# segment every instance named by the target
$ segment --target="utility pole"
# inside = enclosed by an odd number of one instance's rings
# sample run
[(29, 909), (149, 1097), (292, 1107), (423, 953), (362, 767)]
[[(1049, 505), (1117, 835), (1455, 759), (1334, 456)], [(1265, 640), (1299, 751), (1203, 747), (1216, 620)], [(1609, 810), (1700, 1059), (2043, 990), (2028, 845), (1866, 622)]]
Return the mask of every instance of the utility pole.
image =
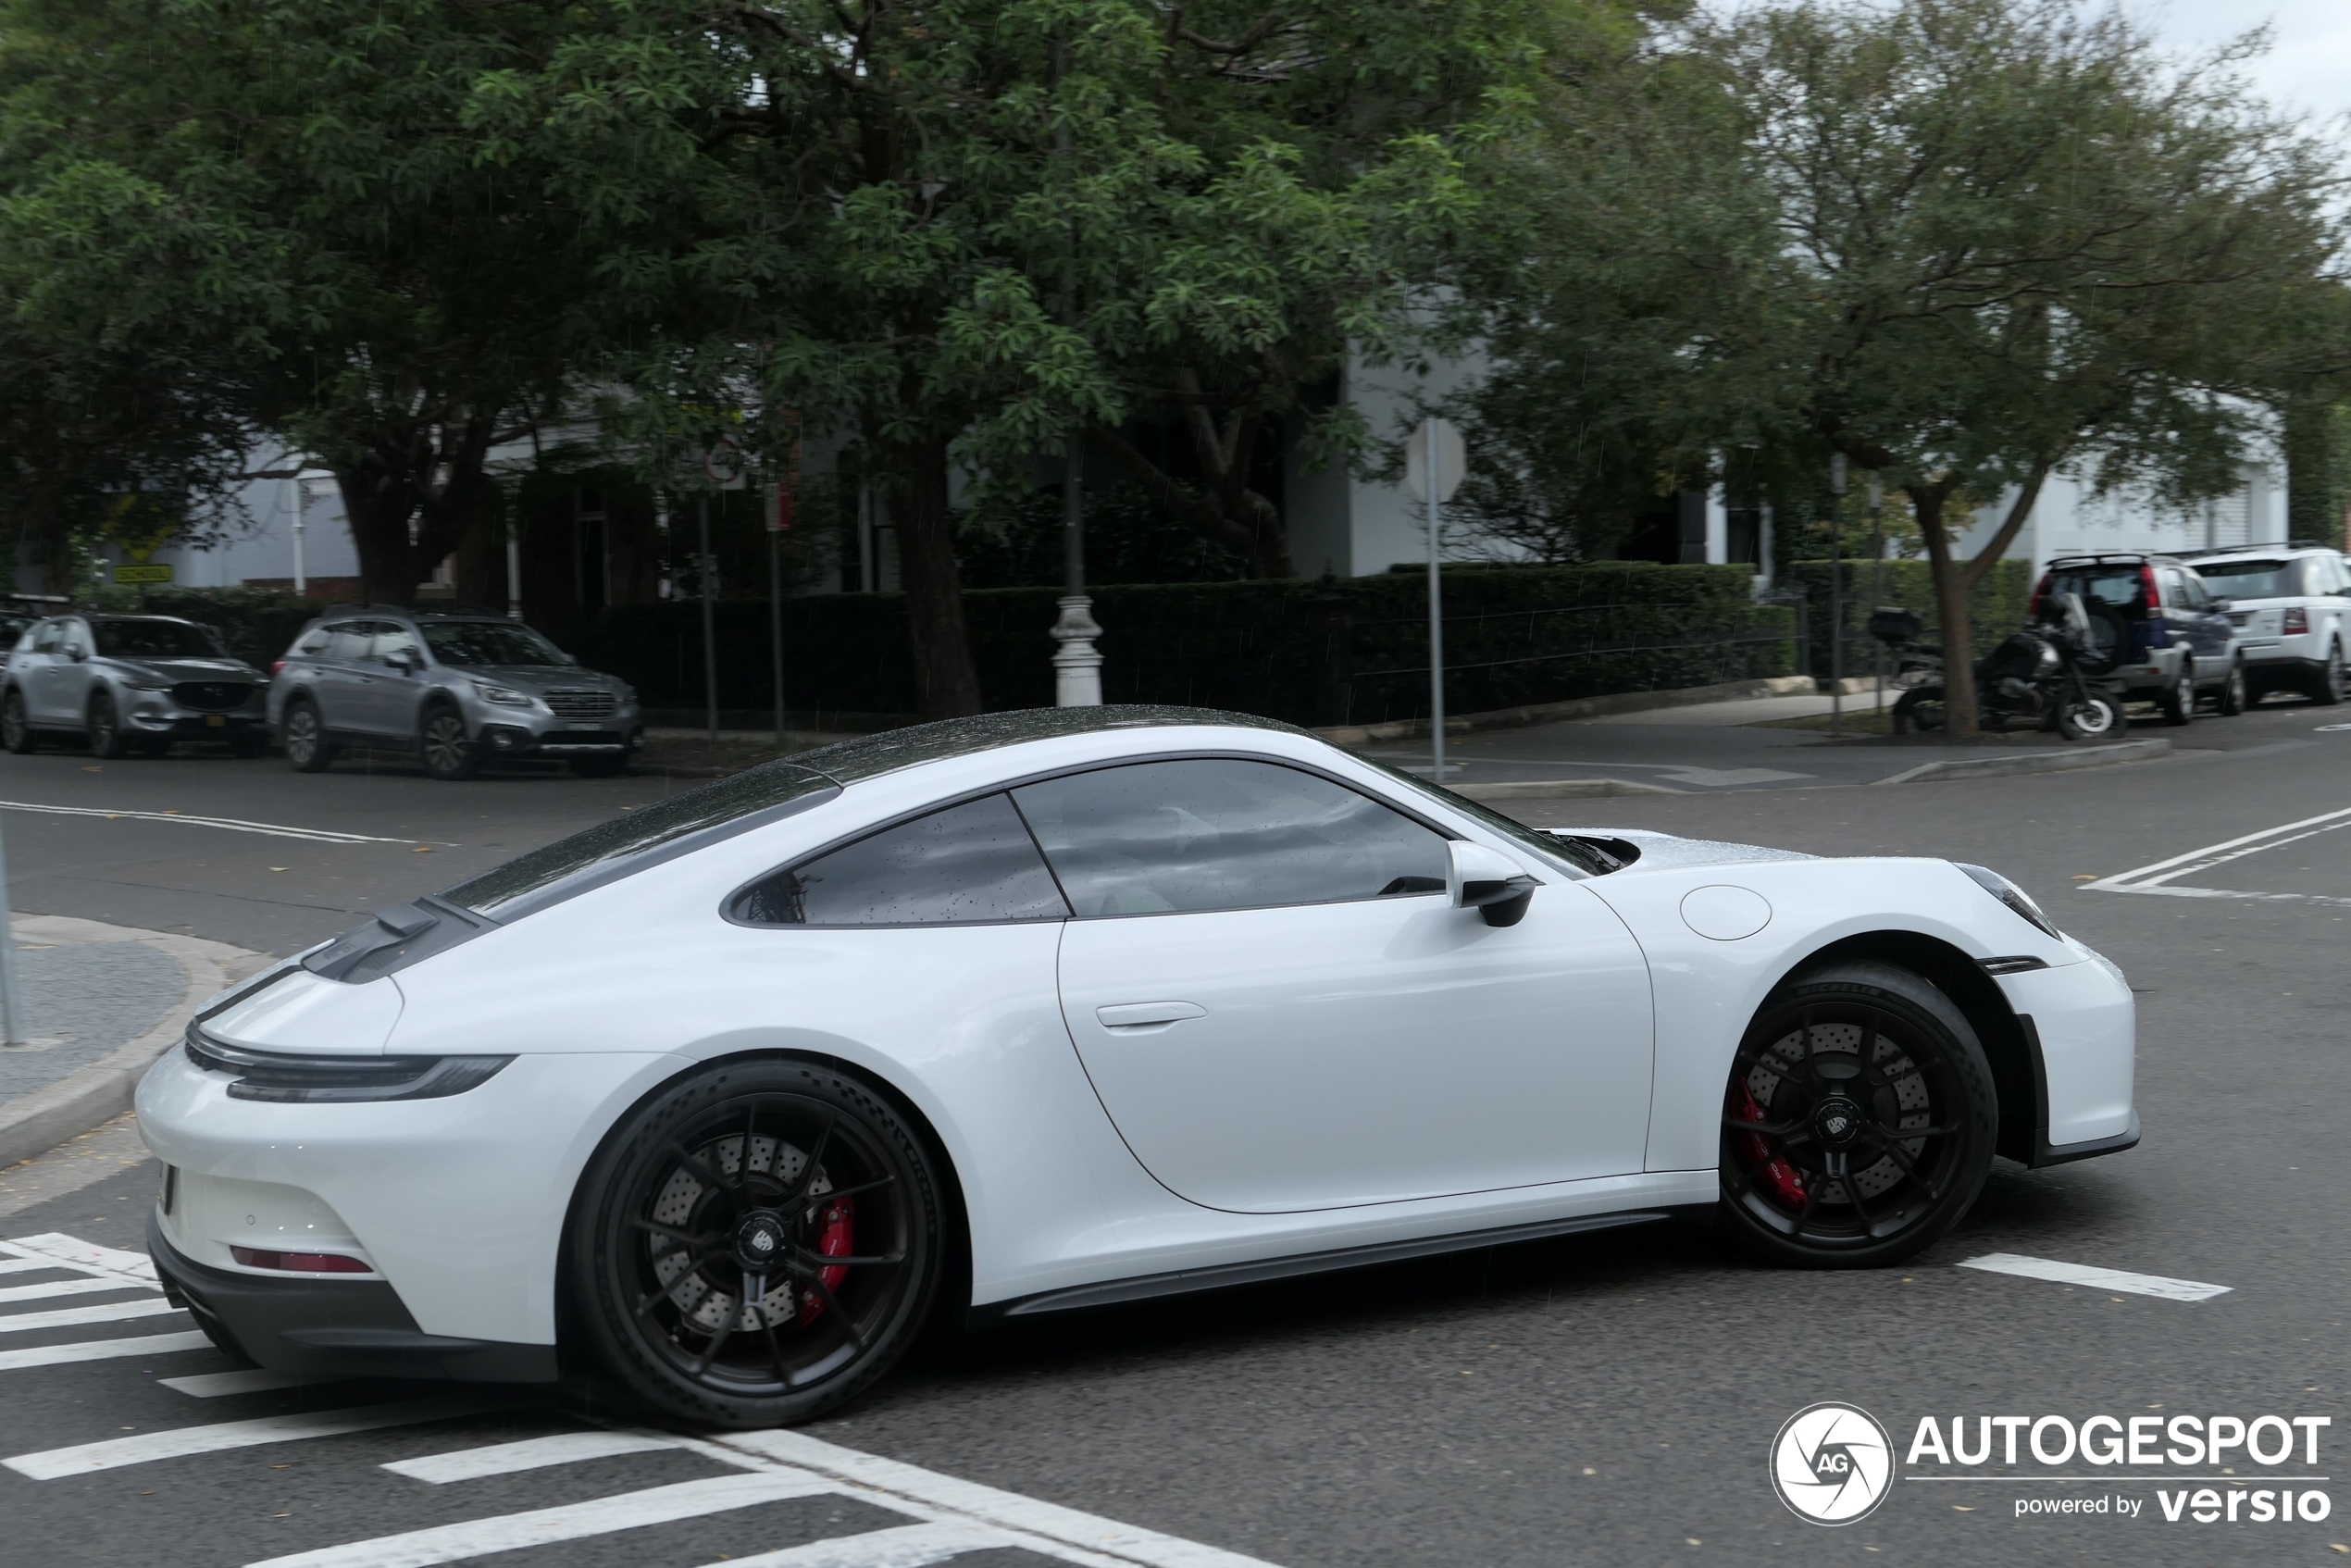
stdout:
[(698, 554), (697, 562), (701, 602), (708, 743), (714, 753), (718, 730), (715, 633), (715, 559), (711, 549), (708, 493), (697, 493)]
[(1842, 706), (1844, 606), (1841, 564), (1842, 556), (1842, 506), (1847, 482), (1847, 458), (1840, 451), (1831, 456), (1831, 482), (1835, 500), (1831, 521), (1830, 591), (1831, 611), (1830, 641), (1832, 686), (1831, 735), (1842, 736)]
[[(1055, 674), (1055, 703), (1062, 707), (1102, 705), (1101, 656), (1095, 643), (1102, 629), (1091, 616), (1085, 577), (1083, 525), (1083, 439), (1074, 429), (1064, 440), (1063, 493), (1064, 579), (1057, 620), (1049, 634), (1057, 644), (1052, 659)], [(1067, 258), (1061, 288), (1060, 313), (1064, 329), (1075, 329), (1076, 248), (1075, 218), (1067, 218)], [(1065, 183), (1073, 172), (1072, 146), (1065, 106), (1056, 102), (1055, 145), (1062, 176)], [(1066, 71), (1065, 43), (1057, 35), (1053, 46), (1053, 78), (1057, 94)]]
[[(1881, 476), (1873, 469), (1869, 478), (1868, 493), (1872, 530), (1872, 614), (1885, 604), (1884, 541), (1883, 517), (1884, 504), (1884, 489)], [(1873, 637), (1872, 642), (1876, 709), (1882, 719), (1885, 707), (1885, 643)]]
[(1445, 776), (1444, 735), (1445, 709), (1441, 574), (1441, 506), (1459, 487), (1465, 474), (1465, 449), (1458, 430), (1448, 421), (1432, 417), (1424, 419), (1407, 444), (1406, 486), (1426, 503), (1427, 573), (1433, 778), (1441, 784)]

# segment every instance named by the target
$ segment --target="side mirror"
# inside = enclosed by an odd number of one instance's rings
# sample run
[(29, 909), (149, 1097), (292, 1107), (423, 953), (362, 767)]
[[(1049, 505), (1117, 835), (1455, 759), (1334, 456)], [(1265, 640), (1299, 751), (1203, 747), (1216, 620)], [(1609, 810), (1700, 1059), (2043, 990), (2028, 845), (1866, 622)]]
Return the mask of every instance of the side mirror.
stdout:
[(1487, 925), (1499, 927), (1515, 925), (1523, 917), (1539, 883), (1499, 852), (1462, 840), (1449, 841), (1446, 893), (1452, 908), (1477, 908)]
[(69, 661), (77, 664), (86, 661), (90, 654), (87, 649), (79, 644), (68, 644), (64, 651)]

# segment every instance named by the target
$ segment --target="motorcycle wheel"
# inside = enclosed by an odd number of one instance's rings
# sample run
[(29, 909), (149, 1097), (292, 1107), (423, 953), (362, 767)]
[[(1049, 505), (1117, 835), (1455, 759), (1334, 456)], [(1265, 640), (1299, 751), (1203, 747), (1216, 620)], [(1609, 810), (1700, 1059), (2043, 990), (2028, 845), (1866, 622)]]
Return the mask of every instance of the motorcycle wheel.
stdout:
[(2121, 732), (2124, 721), (2121, 710), (2112, 698), (2102, 692), (2092, 692), (2086, 700), (2070, 700), (2061, 706), (2058, 715), (2058, 727), (2066, 739), (2078, 741), (2104, 740)]
[(1913, 728), (1922, 733), (1937, 732), (1945, 728), (1945, 690), (1940, 684), (1914, 688), (1904, 693), (1895, 705), (1893, 726), (1897, 734)]

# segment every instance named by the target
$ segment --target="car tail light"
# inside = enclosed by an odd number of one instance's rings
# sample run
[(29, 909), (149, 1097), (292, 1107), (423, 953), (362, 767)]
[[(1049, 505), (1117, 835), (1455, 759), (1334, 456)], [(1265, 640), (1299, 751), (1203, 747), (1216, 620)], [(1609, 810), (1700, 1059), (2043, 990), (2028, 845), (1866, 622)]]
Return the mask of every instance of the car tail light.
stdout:
[(272, 662), (271, 672), (273, 678), (282, 674), (286, 665), (286, 660), (279, 659)]
[(2306, 607), (2296, 606), (2284, 609), (2282, 628), (2283, 634), (2289, 635), (2307, 633), (2308, 629), (2307, 611)]
[(375, 1273), (370, 1264), (349, 1256), (328, 1253), (263, 1250), (231, 1246), (230, 1251), (237, 1262), (250, 1267), (311, 1273)]
[(2160, 596), (2155, 571), (2151, 565), (2142, 564), (2142, 596), (2140, 607), (2143, 611), (2152, 613), (2160, 605)]

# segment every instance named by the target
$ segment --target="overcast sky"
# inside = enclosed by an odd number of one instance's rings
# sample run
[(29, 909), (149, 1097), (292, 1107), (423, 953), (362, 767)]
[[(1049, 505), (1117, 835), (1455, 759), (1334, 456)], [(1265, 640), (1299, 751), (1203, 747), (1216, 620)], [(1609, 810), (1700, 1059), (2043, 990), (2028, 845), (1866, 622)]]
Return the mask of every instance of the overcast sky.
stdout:
[(2269, 21), (2274, 37), (2270, 54), (2252, 65), (2253, 75), (2266, 94), (2278, 104), (2330, 117), (2351, 111), (2351, 0), (2123, 0), (2127, 9), (2171, 44), (2183, 50), (2210, 45)]

